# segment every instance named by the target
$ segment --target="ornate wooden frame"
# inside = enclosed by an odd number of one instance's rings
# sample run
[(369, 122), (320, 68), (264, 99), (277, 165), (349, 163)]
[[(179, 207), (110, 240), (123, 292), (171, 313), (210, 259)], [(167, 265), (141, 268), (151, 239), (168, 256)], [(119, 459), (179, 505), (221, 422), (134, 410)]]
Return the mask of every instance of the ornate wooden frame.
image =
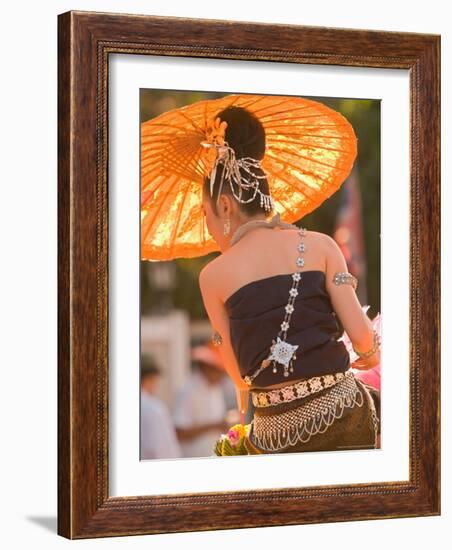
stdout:
[[(58, 15), (58, 437), (58, 534), (70, 538), (80, 538), (206, 530), (432, 515), (440, 515), (440, 36), (436, 35), (243, 22), (71, 11)], [(110, 497), (108, 493), (108, 250), (107, 98), (109, 57), (113, 53), (178, 56), (408, 69), (410, 77), (410, 477), (409, 481), (226, 492), (133, 497)]]

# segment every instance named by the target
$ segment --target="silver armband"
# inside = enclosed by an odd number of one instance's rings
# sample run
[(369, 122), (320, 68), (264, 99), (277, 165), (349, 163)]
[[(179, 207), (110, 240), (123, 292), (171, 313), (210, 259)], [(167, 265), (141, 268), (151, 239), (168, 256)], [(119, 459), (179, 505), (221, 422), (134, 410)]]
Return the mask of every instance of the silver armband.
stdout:
[(333, 282), (337, 285), (344, 284), (348, 284), (352, 285), (355, 291), (358, 285), (358, 281), (356, 277), (350, 273), (348, 272), (338, 272), (334, 274)]
[(218, 346), (222, 344), (222, 338), (219, 332), (215, 331), (212, 335), (211, 339), (213, 344), (216, 346)]

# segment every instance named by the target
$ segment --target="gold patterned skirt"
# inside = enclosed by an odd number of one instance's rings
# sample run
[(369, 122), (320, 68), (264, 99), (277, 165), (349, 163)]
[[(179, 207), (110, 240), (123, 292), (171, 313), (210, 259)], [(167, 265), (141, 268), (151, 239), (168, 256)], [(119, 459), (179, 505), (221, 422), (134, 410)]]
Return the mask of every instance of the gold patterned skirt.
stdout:
[(249, 433), (244, 442), (248, 454), (259, 454), (333, 450), (371, 449), (379, 447), (380, 419), (379, 392), (361, 381), (350, 370), (340, 376), (338, 381), (322, 389), (315, 376), (316, 387), (312, 384), (307, 387), (316, 389), (305, 396), (300, 389), (300, 385), (313, 380), (308, 379), (268, 393), (268, 399), (262, 390), (250, 390), (253, 395), (254, 414)]

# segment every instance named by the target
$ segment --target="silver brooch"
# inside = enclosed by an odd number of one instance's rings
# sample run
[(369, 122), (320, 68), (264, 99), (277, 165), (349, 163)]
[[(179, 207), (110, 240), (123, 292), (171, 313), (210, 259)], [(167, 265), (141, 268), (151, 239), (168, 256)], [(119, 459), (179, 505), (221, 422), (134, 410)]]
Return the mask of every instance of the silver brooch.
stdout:
[(270, 360), (274, 360), (284, 365), (288, 370), (289, 366), (289, 363), (293, 356), (296, 350), (300, 346), (296, 345), (292, 345), (280, 339), (278, 335), (276, 343), (272, 346), (272, 350), (270, 354), (267, 359)]

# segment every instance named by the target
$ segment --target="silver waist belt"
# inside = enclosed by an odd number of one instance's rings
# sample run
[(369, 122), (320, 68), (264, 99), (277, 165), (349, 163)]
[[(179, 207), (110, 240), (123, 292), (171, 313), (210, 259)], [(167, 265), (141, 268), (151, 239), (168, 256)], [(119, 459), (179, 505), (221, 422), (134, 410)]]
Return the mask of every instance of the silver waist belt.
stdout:
[(372, 398), (368, 392), (360, 389), (352, 372), (348, 371), (343, 378), (326, 393), (318, 396), (294, 409), (281, 413), (259, 415), (258, 409), (255, 411), (250, 436), (251, 442), (259, 448), (269, 451), (278, 451), (294, 445), (299, 442), (308, 442), (314, 434), (325, 432), (334, 421), (343, 415), (345, 408), (360, 407), (364, 404), (366, 397), (371, 408), (376, 443), (378, 420)]
[(251, 392), (253, 405), (256, 407), (266, 407), (296, 400), (318, 392), (334, 385), (345, 378), (346, 373), (338, 372), (333, 374), (329, 374), (312, 377), (308, 379), (299, 381), (289, 385), (267, 391), (257, 390), (250, 390)]

